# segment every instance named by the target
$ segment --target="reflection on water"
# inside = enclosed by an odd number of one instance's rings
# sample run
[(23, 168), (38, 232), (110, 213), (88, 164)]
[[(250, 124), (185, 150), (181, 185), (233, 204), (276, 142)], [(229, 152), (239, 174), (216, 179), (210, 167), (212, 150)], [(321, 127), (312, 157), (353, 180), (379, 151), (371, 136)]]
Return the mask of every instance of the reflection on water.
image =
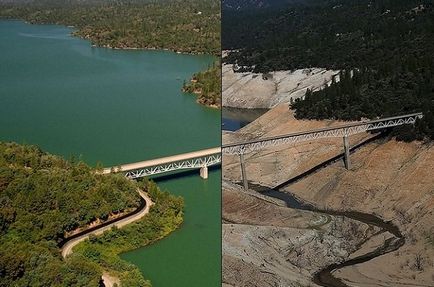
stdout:
[[(66, 40), (74, 40), (68, 35), (56, 35), (54, 36), (50, 34), (40, 34), (34, 33), (36, 34), (30, 33), (18, 33), (19, 36), (35, 38), (45, 39), (49, 39)], [(64, 30), (66, 29), (61, 29)]]

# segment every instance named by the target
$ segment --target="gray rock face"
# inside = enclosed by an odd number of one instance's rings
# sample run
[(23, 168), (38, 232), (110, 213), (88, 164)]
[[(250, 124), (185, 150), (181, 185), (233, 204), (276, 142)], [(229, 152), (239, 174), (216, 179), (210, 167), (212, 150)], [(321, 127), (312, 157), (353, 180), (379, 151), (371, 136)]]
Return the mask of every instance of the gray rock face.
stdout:
[(247, 72), (245, 73), (234, 73), (232, 65), (223, 65), (223, 72), (222, 102), (223, 106), (228, 107), (253, 109), (256, 108), (272, 108), (282, 103), (290, 103), (291, 99), (303, 98), (307, 89), (315, 91), (330, 83), (333, 77), (338, 81), (338, 75), (339, 71), (329, 70), (318, 68), (303, 69), (292, 71), (277, 71), (266, 74), (259, 74)]

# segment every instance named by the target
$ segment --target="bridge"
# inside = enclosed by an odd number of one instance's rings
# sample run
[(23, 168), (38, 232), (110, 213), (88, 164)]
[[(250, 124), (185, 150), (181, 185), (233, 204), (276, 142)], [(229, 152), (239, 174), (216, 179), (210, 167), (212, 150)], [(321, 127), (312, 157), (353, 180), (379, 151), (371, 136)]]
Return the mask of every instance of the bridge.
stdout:
[(343, 137), (344, 158), (345, 167), (350, 170), (350, 151), (349, 142), (348, 137), (351, 135), (393, 127), (408, 124), (414, 124), (416, 120), (423, 117), (422, 113), (414, 113), (405, 115), (367, 121), (363, 121), (334, 127), (299, 132), (242, 142), (227, 144), (222, 146), (222, 154), (238, 155), (240, 159), (241, 172), (244, 189), (248, 190), (248, 184), (245, 166), (244, 154), (264, 149), (268, 147), (307, 141), (324, 138), (328, 138)]
[(173, 171), (188, 169), (200, 169), (200, 176), (205, 179), (208, 178), (208, 167), (214, 165), (221, 163), (221, 147), (216, 147), (187, 153), (138, 162), (119, 165), (115, 167), (105, 168), (102, 173), (105, 174), (117, 172), (125, 172), (125, 176), (132, 179), (165, 173)]

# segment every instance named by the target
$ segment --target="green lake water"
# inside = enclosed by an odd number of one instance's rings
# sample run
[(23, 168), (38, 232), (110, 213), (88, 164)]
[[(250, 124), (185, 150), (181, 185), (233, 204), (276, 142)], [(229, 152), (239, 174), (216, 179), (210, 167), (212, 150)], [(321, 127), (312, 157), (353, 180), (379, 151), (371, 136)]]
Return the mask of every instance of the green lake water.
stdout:
[[(189, 79), (193, 73), (204, 69), (213, 62), (213, 57), (204, 55), (200, 56), (184, 55), (163, 51), (123, 51), (92, 47), (88, 41), (69, 36), (72, 30), (66, 27), (53, 25), (30, 25), (20, 21), (0, 21), (0, 140), (34, 144), (49, 152), (67, 157), (79, 157), (93, 166), (99, 161), (105, 166), (138, 161), (218, 146), (220, 142), (220, 111), (197, 105), (194, 96), (180, 92), (183, 81)], [(220, 170), (211, 171), (209, 180), (202, 180), (198, 175), (194, 174), (159, 181), (159, 185), (170, 192), (184, 196), (186, 205), (185, 222), (181, 229), (154, 245), (127, 253), (122, 257), (137, 265), (146, 277), (152, 280), (155, 286), (220, 286)]]
[(221, 196), (220, 192), (215, 189), (220, 186), (221, 170), (210, 171), (210, 177), (205, 181), (195, 174), (174, 179), (157, 180), (158, 185), (163, 189), (183, 197), (185, 201), (185, 207), (184, 222), (181, 228), (166, 238), (149, 247), (143, 248), (122, 254), (122, 258), (139, 266), (146, 278), (150, 278), (154, 286), (186, 286), (208, 286), (213, 287), (221, 286), (221, 235), (220, 207), (215, 209), (214, 205), (220, 206)]

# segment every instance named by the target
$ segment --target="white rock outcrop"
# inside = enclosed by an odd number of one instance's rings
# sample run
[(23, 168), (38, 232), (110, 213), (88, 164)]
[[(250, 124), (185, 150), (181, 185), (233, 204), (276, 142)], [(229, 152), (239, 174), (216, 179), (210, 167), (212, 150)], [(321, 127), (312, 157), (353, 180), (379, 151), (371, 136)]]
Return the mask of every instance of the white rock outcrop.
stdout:
[(236, 73), (233, 70), (233, 65), (223, 65), (223, 70), (222, 103), (224, 107), (245, 108), (251, 109), (256, 108), (271, 108), (283, 103), (289, 103), (291, 99), (303, 98), (307, 89), (317, 90), (330, 83), (335, 75), (336, 82), (339, 80), (338, 71), (331, 70), (327, 70), (323, 68), (317, 68), (301, 69), (293, 71), (278, 71), (265, 74), (251, 73), (252, 72)]

